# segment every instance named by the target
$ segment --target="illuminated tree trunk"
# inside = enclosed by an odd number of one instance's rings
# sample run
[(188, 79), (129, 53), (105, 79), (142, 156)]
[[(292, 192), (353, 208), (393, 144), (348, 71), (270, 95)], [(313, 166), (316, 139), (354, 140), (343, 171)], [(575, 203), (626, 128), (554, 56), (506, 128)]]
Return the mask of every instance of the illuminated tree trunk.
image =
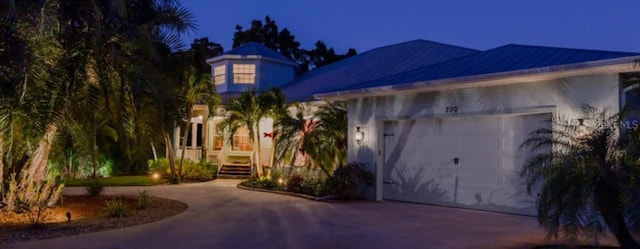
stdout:
[(260, 149), (261, 144), (260, 141), (260, 137), (259, 120), (258, 123), (256, 126), (256, 132), (254, 135), (255, 142), (256, 146), (255, 145), (254, 151), (256, 151), (256, 168), (258, 177), (261, 177), (263, 174), (263, 170), (261, 160)]
[[(165, 131), (164, 135), (165, 145), (167, 149), (167, 157), (171, 172), (171, 177), (172, 179), (178, 176), (177, 175), (175, 164), (175, 153), (173, 145), (170, 136)], [(162, 172), (160, 173), (164, 173), (166, 172)]]
[(31, 162), (27, 169), (26, 173), (31, 176), (34, 181), (39, 181), (43, 180), (46, 174), (47, 162), (51, 149), (53, 143), (59, 126), (60, 121), (48, 124), (45, 133), (39, 141), (37, 149), (35, 150), (31, 159)]
[(4, 170), (3, 157), (4, 153), (3, 148), (4, 150), (3, 143), (2, 134), (0, 134), (0, 195), (2, 195), (3, 191), (2, 192), (3, 188), (4, 181), (3, 183), (4, 177)]
[(273, 170), (275, 169), (274, 162), (275, 164), (275, 145), (277, 141), (276, 140), (275, 135), (277, 133), (273, 132), (272, 133), (272, 139), (270, 155), (269, 161), (270, 159), (269, 165), (272, 171)]
[(182, 175), (182, 171), (184, 159), (186, 148), (186, 143), (191, 130), (191, 127), (192, 110), (191, 106), (187, 106), (187, 118), (184, 135), (182, 144), (183, 143), (182, 147), (180, 163), (178, 169), (177, 182), (173, 182), (178, 184)]

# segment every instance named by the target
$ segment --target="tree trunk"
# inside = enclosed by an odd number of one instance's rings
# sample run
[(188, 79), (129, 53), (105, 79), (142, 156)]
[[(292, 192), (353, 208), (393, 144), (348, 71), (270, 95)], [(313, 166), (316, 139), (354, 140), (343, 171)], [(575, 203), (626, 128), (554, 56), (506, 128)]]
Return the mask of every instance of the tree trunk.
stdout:
[(186, 143), (191, 130), (191, 124), (192, 112), (191, 114), (192, 109), (190, 105), (189, 107), (186, 108), (187, 113), (187, 117), (184, 135), (183, 138), (183, 143), (182, 147), (180, 163), (178, 169), (177, 182), (178, 184), (182, 175), (182, 171), (184, 159), (186, 148)]
[(45, 133), (39, 141), (37, 149), (35, 150), (31, 159), (31, 164), (27, 168), (26, 173), (30, 175), (34, 181), (38, 182), (44, 179), (45, 175), (47, 171), (47, 162), (58, 128), (62, 124), (63, 118), (59, 118), (48, 124)]
[[(91, 151), (92, 165), (92, 179), (96, 179), (97, 177), (98, 162), (97, 161), (97, 143), (96, 139), (97, 135), (96, 136), (97, 131), (94, 130), (94, 133), (92, 133)], [(94, 128), (95, 130), (95, 125)]]
[(165, 146), (167, 149), (167, 159), (170, 167), (171, 173), (171, 178), (173, 179), (177, 179), (177, 174), (175, 164), (175, 157), (174, 153), (175, 153), (171, 140), (170, 136), (165, 132), (164, 131)]
[(156, 148), (155, 147), (153, 141), (151, 142), (150, 143), (153, 155), (154, 161), (157, 161), (158, 160)]
[(631, 235), (625, 222), (622, 205), (620, 204), (619, 192), (616, 188), (603, 179), (600, 179), (597, 184), (594, 195), (594, 198), (598, 209), (608, 227), (614, 235), (619, 243), (622, 249), (636, 249), (640, 246)]
[(259, 120), (255, 128), (256, 132), (254, 135), (255, 142), (256, 146), (255, 145), (254, 151), (256, 151), (256, 168), (258, 177), (260, 177), (264, 174), (261, 162), (260, 149), (261, 144), (260, 141), (260, 137)]
[(206, 119), (208, 119), (208, 115), (203, 115), (202, 122), (202, 133), (201, 142), (202, 140), (201, 149), (201, 156), (200, 161), (205, 162), (209, 161), (208, 160), (207, 156), (208, 144), (208, 123)]
[(4, 179), (4, 165), (3, 161), (4, 153), (3, 149), (4, 149), (3, 143), (4, 143), (2, 136), (3, 134), (0, 133), (0, 201), (2, 198), (3, 189)]
[(272, 132), (272, 143), (271, 147), (270, 156), (269, 161), (270, 159), (269, 165), (272, 171), (273, 170), (275, 169), (274, 162), (275, 164), (275, 150), (276, 146), (275, 145), (277, 141), (276, 140), (275, 136), (275, 132)]

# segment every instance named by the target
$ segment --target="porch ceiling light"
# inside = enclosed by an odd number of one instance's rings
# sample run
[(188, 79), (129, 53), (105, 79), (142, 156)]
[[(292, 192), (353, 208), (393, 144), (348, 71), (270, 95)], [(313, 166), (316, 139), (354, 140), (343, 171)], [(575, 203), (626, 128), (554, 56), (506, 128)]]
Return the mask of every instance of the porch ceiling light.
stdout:
[(357, 129), (356, 130), (354, 138), (357, 144), (361, 144), (363, 142), (364, 136), (364, 132), (361, 131), (359, 126), (355, 128)]

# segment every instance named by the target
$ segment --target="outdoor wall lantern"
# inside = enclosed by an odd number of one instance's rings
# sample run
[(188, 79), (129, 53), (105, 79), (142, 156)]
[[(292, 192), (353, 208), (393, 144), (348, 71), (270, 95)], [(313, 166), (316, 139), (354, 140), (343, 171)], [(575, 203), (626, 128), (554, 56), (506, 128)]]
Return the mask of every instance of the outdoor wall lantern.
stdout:
[(357, 144), (362, 144), (362, 143), (364, 139), (364, 132), (359, 129), (362, 127), (357, 126), (356, 129), (355, 136), (354, 134), (354, 139)]
[(577, 123), (575, 134), (577, 138), (581, 139), (586, 138), (589, 134), (590, 133), (588, 129), (585, 125), (584, 122), (585, 121), (583, 118), (579, 118), (575, 120), (578, 124)]

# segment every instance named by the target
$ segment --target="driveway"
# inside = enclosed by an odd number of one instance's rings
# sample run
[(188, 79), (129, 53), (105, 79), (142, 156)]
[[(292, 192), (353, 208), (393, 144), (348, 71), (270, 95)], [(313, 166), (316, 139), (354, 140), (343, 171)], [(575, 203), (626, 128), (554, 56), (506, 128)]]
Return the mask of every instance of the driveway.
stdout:
[[(136, 195), (140, 189), (145, 189), (153, 195), (182, 201), (190, 205), (188, 210), (176, 216), (153, 223), (116, 230), (8, 245), (3, 245), (8, 248), (150, 248), (154, 249), (173, 248), (390, 248), (525, 248), (546, 243), (543, 233), (537, 228), (536, 218), (478, 211), (394, 202), (317, 202), (295, 197), (243, 190), (235, 187), (238, 181), (230, 180), (217, 180), (212, 182), (174, 186), (138, 187), (107, 187), (107, 194), (122, 193)], [(82, 193), (80, 188), (65, 189), (66, 194)]]

